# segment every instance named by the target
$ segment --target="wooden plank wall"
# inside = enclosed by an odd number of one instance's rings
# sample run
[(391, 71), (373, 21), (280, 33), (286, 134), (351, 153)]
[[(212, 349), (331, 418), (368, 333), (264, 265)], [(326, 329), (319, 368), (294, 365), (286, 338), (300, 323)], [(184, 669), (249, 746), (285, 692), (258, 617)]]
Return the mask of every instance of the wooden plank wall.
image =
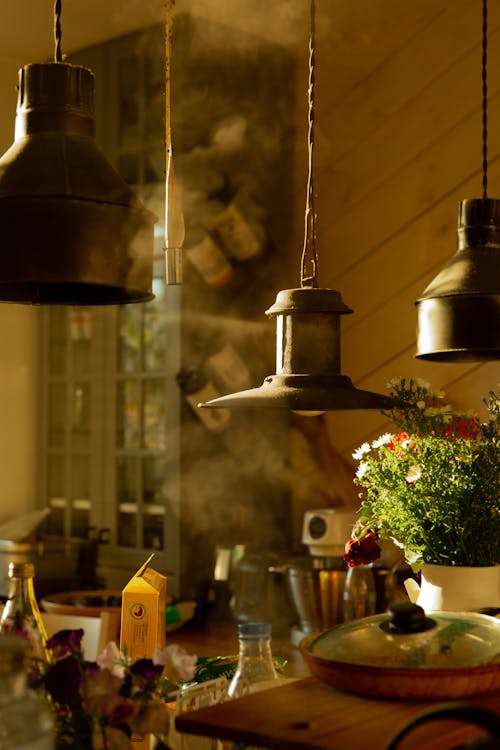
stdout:
[[(481, 408), (482, 396), (500, 380), (500, 363), (445, 364), (422, 362), (414, 358), (416, 318), (414, 301), (455, 250), (457, 205), (459, 199), (482, 196), (481, 126), (481, 0), (461, 0), (457, 2), (426, 4), (425, 12), (405, 15), (350, 36), (350, 44), (337, 40), (341, 59), (356, 60), (335, 86), (336, 42), (332, 17), (329, 28), (331, 44), (323, 53), (318, 40), (316, 98), (318, 139), (316, 175), (320, 285), (338, 289), (355, 314), (344, 317), (342, 328), (342, 370), (360, 387), (383, 392), (385, 383), (395, 375), (424, 377), (436, 386), (445, 388), (449, 397), (465, 408)], [(500, 197), (500, 3), (490, 4), (488, 45), (489, 197)], [(359, 444), (385, 430), (387, 423), (378, 412), (336, 412), (328, 415), (329, 433), (336, 448), (348, 459)]]

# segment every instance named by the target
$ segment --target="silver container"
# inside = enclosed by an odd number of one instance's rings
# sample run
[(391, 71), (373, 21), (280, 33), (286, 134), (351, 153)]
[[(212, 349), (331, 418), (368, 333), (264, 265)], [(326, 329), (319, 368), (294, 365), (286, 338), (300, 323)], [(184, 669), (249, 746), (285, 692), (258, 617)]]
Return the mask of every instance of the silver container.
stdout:
[(287, 588), (290, 600), (296, 615), (298, 633), (306, 636), (343, 622), (342, 609), (344, 588), (347, 570), (342, 558), (316, 558), (306, 557), (285, 565)]

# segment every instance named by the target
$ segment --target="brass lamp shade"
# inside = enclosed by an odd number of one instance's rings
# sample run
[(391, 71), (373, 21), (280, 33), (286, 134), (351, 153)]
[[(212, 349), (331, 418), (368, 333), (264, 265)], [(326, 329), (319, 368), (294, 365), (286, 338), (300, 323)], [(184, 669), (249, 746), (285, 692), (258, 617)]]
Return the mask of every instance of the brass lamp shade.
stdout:
[(416, 357), (427, 360), (447, 362), (500, 360), (500, 200), (483, 198), (463, 200), (458, 205), (458, 248), (456, 253), (425, 290), (420, 299), (416, 301), (418, 316)]
[(279, 407), (310, 413), (333, 410), (374, 409), (390, 409), (395, 402), (389, 397), (355, 388), (348, 377), (340, 374), (340, 315), (353, 312), (343, 303), (340, 293), (336, 290), (321, 288), (299, 288), (279, 291), (274, 306), (266, 311), (267, 315), (276, 317), (276, 374), (266, 378), (260, 387), (220, 397), (198, 405), (202, 407), (225, 408)]
[(18, 100), (14, 143), (0, 159), (0, 301), (35, 304), (99, 305), (148, 301), (152, 296), (153, 236), (154, 215), (145, 208), (99, 150), (94, 141), (93, 99), (94, 95), (94, 75), (84, 67), (58, 62), (28, 65), (20, 70)]

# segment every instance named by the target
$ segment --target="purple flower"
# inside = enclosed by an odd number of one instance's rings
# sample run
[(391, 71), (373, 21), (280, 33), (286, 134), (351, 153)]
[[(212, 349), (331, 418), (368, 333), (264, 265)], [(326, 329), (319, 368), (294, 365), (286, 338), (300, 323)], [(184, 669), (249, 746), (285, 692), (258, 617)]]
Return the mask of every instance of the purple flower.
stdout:
[(45, 687), (50, 696), (56, 703), (65, 704), (70, 704), (78, 694), (82, 679), (79, 662), (74, 656), (70, 655), (54, 663), (47, 673), (45, 680)]
[(79, 629), (75, 630), (60, 630), (47, 640), (46, 647), (49, 650), (54, 650), (58, 658), (64, 656), (69, 653), (73, 653), (81, 651), (81, 643), (84, 633), (83, 629)]
[(135, 677), (141, 678), (145, 685), (151, 685), (162, 673), (163, 669), (162, 665), (155, 665), (151, 659), (142, 658), (131, 665), (130, 670), (131, 674)]

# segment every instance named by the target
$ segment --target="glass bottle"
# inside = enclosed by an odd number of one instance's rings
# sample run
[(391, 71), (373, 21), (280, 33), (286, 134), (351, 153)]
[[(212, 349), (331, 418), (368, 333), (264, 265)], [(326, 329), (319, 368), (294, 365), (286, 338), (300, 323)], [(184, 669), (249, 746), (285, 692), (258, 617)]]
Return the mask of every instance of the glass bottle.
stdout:
[(28, 658), (40, 659), (45, 660), (47, 656), (45, 646), (47, 636), (37, 603), (34, 590), (34, 565), (30, 563), (18, 563), (10, 562), (8, 572), (10, 581), (9, 588), (9, 596), (2, 612), (0, 623), (0, 634), (9, 633), (22, 635), (29, 643)]
[(263, 683), (279, 679), (273, 663), (271, 648), (271, 627), (269, 623), (245, 623), (238, 625), (239, 657), (237, 668), (228, 688), (228, 698), (238, 698), (253, 690), (256, 683)]
[(34, 691), (27, 687), (25, 668), (25, 661), (29, 647), (27, 641), (19, 636), (8, 634), (0, 634), (0, 750), (53, 750), (55, 743), (52, 715), (47, 703)]
[(343, 617), (345, 621), (366, 617), (376, 613), (376, 592), (375, 581), (373, 571), (370, 566), (364, 565), (360, 565), (355, 567), (350, 567), (346, 577), (343, 598)]

